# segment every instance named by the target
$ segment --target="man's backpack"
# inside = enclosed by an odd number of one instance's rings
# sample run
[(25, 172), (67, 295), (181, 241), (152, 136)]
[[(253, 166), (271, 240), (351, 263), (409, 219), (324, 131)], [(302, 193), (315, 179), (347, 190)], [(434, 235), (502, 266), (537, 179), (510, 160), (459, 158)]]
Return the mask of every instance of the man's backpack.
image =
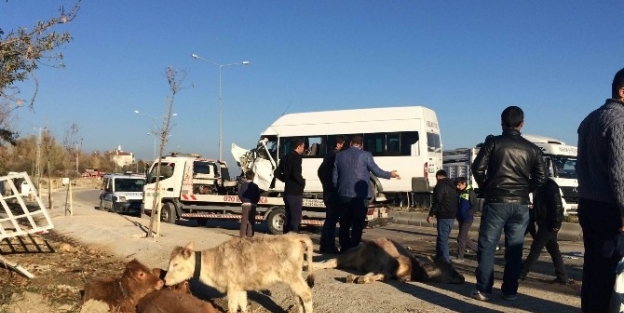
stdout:
[(284, 164), (283, 166), (284, 160), (283, 162), (284, 158), (280, 159), (278, 164), (273, 173), (275, 178), (283, 182), (284, 182), (285, 177), (284, 176)]

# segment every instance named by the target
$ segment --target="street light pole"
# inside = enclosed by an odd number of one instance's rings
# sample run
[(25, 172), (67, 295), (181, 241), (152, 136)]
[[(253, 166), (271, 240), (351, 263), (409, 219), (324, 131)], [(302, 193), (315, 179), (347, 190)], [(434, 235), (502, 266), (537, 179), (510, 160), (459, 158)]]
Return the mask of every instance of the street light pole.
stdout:
[(248, 65), (251, 63), (248, 61), (243, 61), (235, 63), (224, 64), (220, 64), (210, 60), (204, 58), (198, 55), (193, 53), (192, 56), (195, 59), (200, 59), (210, 63), (219, 67), (219, 99), (218, 103), (219, 109), (218, 107), (219, 115), (219, 160), (223, 160), (222, 153), (222, 68), (226, 66), (235, 65)]
[[(157, 155), (156, 148), (156, 140), (157, 134), (159, 130), (156, 128), (158, 128), (157, 119), (164, 118), (166, 118), (166, 116), (157, 117), (155, 116), (143, 113), (138, 110), (134, 110), (134, 113), (147, 116), (151, 118), (155, 128), (155, 130), (146, 134), (155, 136), (154, 137), (153, 142), (154, 140), (154, 161), (156, 158), (156, 153)], [(174, 113), (170, 115), (172, 116), (170, 117), (176, 117), (178, 113)], [(162, 132), (162, 128), (160, 131)], [(167, 135), (170, 136), (172, 135)]]
[(157, 159), (156, 158), (156, 135), (153, 133), (148, 132), (147, 135), (152, 135), (153, 137), (153, 160)]

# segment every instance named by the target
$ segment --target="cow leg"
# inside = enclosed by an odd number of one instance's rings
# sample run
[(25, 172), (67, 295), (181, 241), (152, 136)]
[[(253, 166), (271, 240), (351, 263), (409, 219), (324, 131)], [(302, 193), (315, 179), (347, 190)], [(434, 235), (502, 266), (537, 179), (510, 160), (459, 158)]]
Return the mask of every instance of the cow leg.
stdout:
[(247, 296), (247, 292), (246, 291), (242, 291), (238, 293), (238, 305), (239, 307), (241, 312), (247, 312), (248, 308)]
[(299, 300), (298, 304), (298, 313), (312, 313), (313, 311), (312, 293), (310, 288), (302, 277), (300, 273), (295, 277), (288, 283), (294, 293), (298, 296)]
[(239, 304), (239, 295), (240, 291), (234, 291), (228, 290), (227, 294), (228, 304), (228, 313), (236, 313), (238, 312)]
[(315, 262), (313, 265), (315, 270), (316, 269), (334, 269), (338, 267), (338, 259), (336, 258), (331, 258), (333, 259), (329, 259), (322, 262)]
[(358, 284), (365, 284), (370, 283), (374, 281), (383, 281), (388, 277), (384, 274), (376, 274), (372, 272), (370, 272), (363, 276), (359, 276), (349, 275), (347, 277), (347, 282), (357, 283)]

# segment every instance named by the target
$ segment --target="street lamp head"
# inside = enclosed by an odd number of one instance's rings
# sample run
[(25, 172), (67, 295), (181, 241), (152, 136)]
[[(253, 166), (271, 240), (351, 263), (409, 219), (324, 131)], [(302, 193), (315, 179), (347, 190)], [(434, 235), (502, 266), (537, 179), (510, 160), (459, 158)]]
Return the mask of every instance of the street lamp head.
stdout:
[(193, 53), (192, 56), (195, 60), (196, 59), (200, 57), (198, 55)]
[(242, 65), (248, 65), (251, 63), (248, 61), (242, 61)]
[(172, 115), (173, 117), (177, 116), (177, 113), (173, 113)]
[(134, 113), (139, 114), (140, 112), (138, 110), (134, 110)]

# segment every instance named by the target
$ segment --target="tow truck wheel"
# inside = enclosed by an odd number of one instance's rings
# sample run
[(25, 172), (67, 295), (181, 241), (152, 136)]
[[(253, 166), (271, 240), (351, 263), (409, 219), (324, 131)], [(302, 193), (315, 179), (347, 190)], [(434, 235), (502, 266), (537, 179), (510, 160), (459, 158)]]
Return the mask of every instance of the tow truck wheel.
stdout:
[(272, 234), (282, 234), (283, 232), (285, 220), (285, 208), (276, 208), (269, 213), (266, 220), (269, 232)]
[(175, 207), (170, 203), (165, 203), (162, 205), (161, 212), (161, 221), (168, 223), (175, 223), (176, 217)]

